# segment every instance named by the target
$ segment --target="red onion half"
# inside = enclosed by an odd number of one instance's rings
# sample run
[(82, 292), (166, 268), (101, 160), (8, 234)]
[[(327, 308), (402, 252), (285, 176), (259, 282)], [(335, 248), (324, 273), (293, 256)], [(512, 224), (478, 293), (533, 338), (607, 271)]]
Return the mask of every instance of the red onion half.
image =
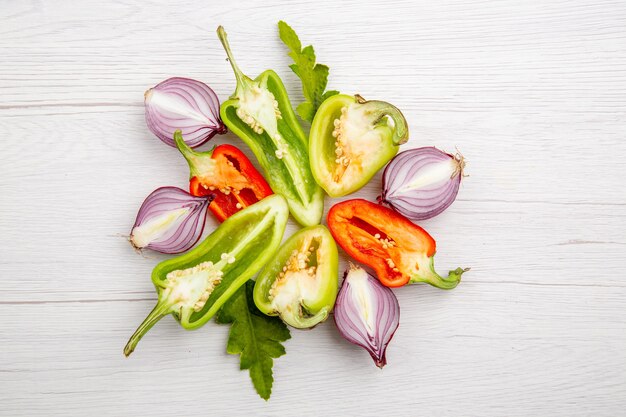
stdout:
[(399, 325), (400, 310), (398, 301), (391, 289), (384, 286), (374, 277), (361, 268), (351, 265), (350, 269), (345, 273), (343, 285), (338, 295), (334, 310), (334, 320), (342, 336), (350, 342), (366, 349), (370, 354), (376, 365), (381, 369), (386, 363), (386, 349)]
[(187, 78), (175, 77), (166, 80), (145, 92), (145, 112), (147, 124), (150, 130), (164, 142), (172, 147), (176, 147), (173, 137), (175, 130), (181, 130), (185, 142), (191, 147), (197, 147), (209, 140), (216, 134), (226, 134), (226, 128), (219, 116), (220, 103), (218, 97), (212, 89), (202, 82)]
[(460, 154), (452, 155), (439, 150), (434, 147), (424, 147), (405, 151), (400, 153), (392, 159), (385, 169), (383, 176), (383, 193), (379, 198), (379, 202), (386, 204), (413, 221), (429, 219), (439, 214), (452, 204), (457, 195), (465, 166), (465, 160)]
[(134, 225), (130, 234), (130, 243), (137, 249), (149, 249), (163, 253), (173, 254), (183, 252), (191, 248), (201, 236), (204, 227), (207, 209), (214, 196), (202, 197), (196, 197), (177, 187), (161, 187), (151, 193), (145, 200), (140, 208)]

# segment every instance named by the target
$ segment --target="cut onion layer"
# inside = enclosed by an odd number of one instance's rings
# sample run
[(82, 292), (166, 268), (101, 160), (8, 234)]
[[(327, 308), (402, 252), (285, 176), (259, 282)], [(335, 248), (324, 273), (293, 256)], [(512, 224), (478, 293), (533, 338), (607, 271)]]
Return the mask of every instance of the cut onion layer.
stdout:
[(465, 160), (460, 154), (454, 155), (449, 154), (432, 147), (423, 147), (399, 153), (386, 167), (383, 176), (383, 191), (378, 202), (388, 205), (411, 220), (416, 221), (428, 219), (438, 215), (451, 205), (456, 198), (463, 175)]
[(351, 343), (361, 346), (369, 352), (377, 367), (382, 368), (386, 363), (386, 349), (399, 325), (400, 310), (398, 301), (391, 289), (384, 286), (374, 277), (361, 268), (351, 265), (350, 269), (346, 272), (343, 284), (336, 301), (334, 312), (334, 320), (342, 336)]
[(201, 236), (204, 227), (207, 209), (214, 196), (196, 197), (177, 187), (161, 187), (151, 193), (145, 200), (140, 208), (134, 225), (130, 234), (130, 243), (137, 249), (150, 249), (158, 252), (171, 254), (184, 252), (192, 247)]
[(219, 116), (219, 109), (220, 105), (218, 97), (212, 89), (202, 82), (186, 78), (174, 77), (160, 83), (145, 93), (145, 112), (147, 124), (150, 130), (164, 142), (172, 147), (176, 147), (173, 137), (175, 130), (182, 130), (184, 140), (190, 148), (197, 147), (209, 140), (216, 134), (226, 134), (226, 128)]

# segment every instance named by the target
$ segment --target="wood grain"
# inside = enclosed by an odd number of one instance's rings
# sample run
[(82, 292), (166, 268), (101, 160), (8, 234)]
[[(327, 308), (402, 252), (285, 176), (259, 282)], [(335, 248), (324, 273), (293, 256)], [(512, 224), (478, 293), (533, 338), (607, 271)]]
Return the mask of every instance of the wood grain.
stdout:
[[(0, 156), (0, 315), (0, 416), (238, 415), (487, 416), (626, 416), (626, 278), (626, 194), (622, 190), (626, 169), (626, 3), (619, 1), (551, 0), (539, 3), (508, 0), (381, 1), (255, 2), (82, 1), (31, 1), (0, 3), (0, 136), (4, 146)], [(143, 120), (143, 90), (174, 74), (205, 80), (223, 100), (232, 92), (235, 82), (213, 30), (221, 23), (227, 28), (239, 64), (250, 76), (272, 67), (282, 75), (294, 103), (303, 97), (274, 27), (279, 18), (288, 21), (331, 69), (330, 88), (391, 101), (403, 110), (411, 127), (410, 147), (431, 144), (450, 151), (458, 147), (468, 159), (468, 174), (457, 200), (443, 215), (422, 224), (438, 239), (437, 268), (443, 271), (459, 266), (473, 268), (452, 293), (417, 285), (396, 291), (402, 307), (401, 326), (388, 351), (389, 366), (379, 372), (362, 350), (342, 341), (331, 322), (310, 331), (293, 331), (286, 356), (276, 361), (274, 393), (267, 404), (255, 395), (246, 372), (239, 372), (237, 359), (224, 353), (227, 328), (211, 323), (196, 332), (183, 331), (169, 317), (157, 325), (128, 360), (120, 353), (127, 338), (155, 302), (149, 274), (162, 255), (137, 256), (119, 234), (128, 233), (141, 200), (158, 185), (185, 186), (186, 163), (149, 133)], [(379, 176), (358, 194), (371, 199), (379, 193)], [(215, 142), (241, 143), (231, 134)]]

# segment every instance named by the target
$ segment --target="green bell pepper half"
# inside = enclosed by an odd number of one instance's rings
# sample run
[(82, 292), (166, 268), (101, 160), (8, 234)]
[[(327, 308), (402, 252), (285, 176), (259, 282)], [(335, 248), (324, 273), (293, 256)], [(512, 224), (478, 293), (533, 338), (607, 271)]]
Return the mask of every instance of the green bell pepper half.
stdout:
[(274, 256), (282, 240), (289, 213), (285, 199), (279, 195), (272, 195), (244, 209), (228, 218), (198, 246), (185, 254), (159, 263), (152, 272), (152, 280), (158, 294), (158, 302), (152, 311), (134, 333), (124, 349), (124, 355), (130, 355), (143, 335), (164, 316), (172, 314), (184, 329), (195, 329), (205, 324), (237, 290)]
[(309, 141), (309, 149), (311, 169), (317, 183), (332, 197), (340, 197), (353, 193), (362, 187), (390, 160), (398, 153), (399, 145), (408, 141), (408, 127), (404, 116), (394, 105), (381, 101), (366, 101), (360, 95), (352, 96), (341, 94), (326, 99), (319, 108), (312, 123)]
[(325, 320), (333, 308), (338, 290), (338, 254), (337, 247), (328, 229), (323, 224), (302, 229), (287, 240), (280, 248), (274, 259), (267, 264), (256, 279), (253, 297), (258, 309), (268, 315), (278, 315), (286, 323), (297, 328), (309, 328)]
[(221, 117), (227, 127), (248, 145), (258, 160), (273, 191), (286, 197), (292, 216), (303, 226), (319, 224), (323, 213), (324, 192), (315, 181), (309, 165), (308, 141), (294, 113), (285, 88), (279, 76), (273, 70), (266, 70), (253, 80), (242, 73), (234, 60), (224, 29), (220, 26), (218, 30), (218, 36), (223, 45), (236, 77), (237, 86), (230, 99), (221, 104), (220, 111)]

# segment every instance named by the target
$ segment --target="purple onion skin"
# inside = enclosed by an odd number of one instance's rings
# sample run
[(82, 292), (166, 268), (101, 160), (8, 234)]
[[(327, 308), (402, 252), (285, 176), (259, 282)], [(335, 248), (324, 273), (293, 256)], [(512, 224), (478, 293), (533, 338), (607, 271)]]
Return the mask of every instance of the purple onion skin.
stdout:
[[(386, 349), (399, 325), (400, 311), (398, 300), (389, 287), (384, 286), (373, 276), (361, 268), (351, 265), (350, 269), (345, 273), (343, 284), (337, 298), (334, 310), (334, 320), (341, 335), (350, 342), (366, 349), (378, 367), (382, 369), (386, 364)], [(370, 318), (368, 326), (368, 317)]]
[[(196, 197), (177, 187), (161, 187), (152, 192), (144, 201), (141, 206), (130, 234), (130, 241), (135, 249), (150, 249), (161, 253), (172, 254), (184, 252), (194, 246), (201, 236), (204, 228), (208, 206), (215, 196)], [(154, 236), (146, 241), (145, 231), (140, 228), (146, 225), (148, 221), (183, 208), (189, 208), (187, 212), (179, 217), (182, 221), (173, 223), (166, 227), (161, 229), (161, 235)]]
[(176, 147), (173, 137), (175, 130), (181, 130), (185, 142), (192, 148), (200, 146), (217, 134), (224, 134), (227, 130), (220, 117), (220, 105), (218, 97), (212, 89), (202, 82), (188, 78), (174, 77), (166, 80), (145, 92), (145, 115), (148, 128), (165, 143), (172, 147)]
[[(382, 195), (378, 198), (379, 202), (389, 206), (412, 221), (419, 221), (429, 219), (438, 215), (450, 206), (456, 198), (463, 175), (465, 160), (460, 154), (452, 155), (439, 150), (434, 147), (424, 147), (404, 151), (394, 157), (384, 170), (382, 182)], [(428, 179), (420, 187), (408, 190), (401, 190), (414, 180), (426, 179), (425, 173), (430, 170)], [(432, 169), (438, 167), (437, 171)]]

